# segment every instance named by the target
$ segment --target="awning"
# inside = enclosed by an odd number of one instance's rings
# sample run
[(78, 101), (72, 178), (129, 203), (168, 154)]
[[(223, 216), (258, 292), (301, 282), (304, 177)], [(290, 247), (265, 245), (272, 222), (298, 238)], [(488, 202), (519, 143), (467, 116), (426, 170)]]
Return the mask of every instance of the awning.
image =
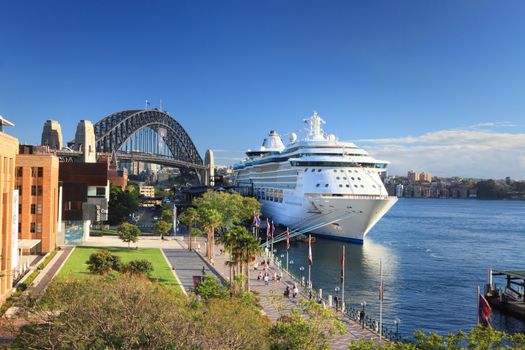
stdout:
[(23, 239), (18, 241), (18, 248), (21, 249), (27, 249), (27, 250), (31, 249), (37, 245), (42, 241), (38, 239)]

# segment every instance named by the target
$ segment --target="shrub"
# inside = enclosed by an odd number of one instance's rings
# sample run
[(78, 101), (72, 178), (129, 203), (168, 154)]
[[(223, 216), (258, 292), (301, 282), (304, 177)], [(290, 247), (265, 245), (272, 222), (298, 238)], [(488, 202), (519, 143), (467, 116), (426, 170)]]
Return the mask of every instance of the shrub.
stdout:
[(228, 294), (228, 290), (222, 286), (219, 280), (214, 276), (204, 276), (201, 282), (197, 288), (196, 293), (205, 299), (216, 298), (222, 298)]
[(136, 259), (138, 260), (133, 260), (124, 265), (123, 270), (125, 272), (131, 274), (143, 274), (149, 276), (150, 273), (154, 270), (153, 266), (150, 261), (143, 259)]
[(112, 271), (121, 271), (122, 265), (120, 257), (112, 254), (107, 250), (101, 250), (91, 254), (87, 262), (88, 268), (91, 273), (97, 273), (102, 275), (108, 273)]

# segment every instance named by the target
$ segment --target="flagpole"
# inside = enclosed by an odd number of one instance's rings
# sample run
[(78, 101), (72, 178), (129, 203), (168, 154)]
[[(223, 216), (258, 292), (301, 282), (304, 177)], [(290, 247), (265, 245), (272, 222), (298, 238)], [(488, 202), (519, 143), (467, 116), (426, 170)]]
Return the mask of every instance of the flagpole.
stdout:
[[(310, 260), (308, 274), (308, 289), (310, 289), (311, 283), (311, 268), (312, 260)], [(309, 235), (309, 255), (311, 252), (311, 235)], [(310, 255), (310, 259), (312, 258)]]
[(477, 304), (477, 326), (481, 325), (480, 324), (480, 292), (480, 288), (478, 285), (477, 290), (477, 298), (476, 296)]
[(341, 297), (342, 301), (341, 305), (341, 309), (344, 313), (345, 305), (345, 300), (344, 296), (345, 290), (344, 291), (345, 285), (344, 283), (345, 279), (345, 267), (344, 263), (345, 259), (345, 245), (343, 245), (342, 248), (343, 257), (342, 258), (343, 263), (342, 266), (342, 271), (341, 290)]
[(382, 341), (382, 319), (383, 299), (383, 285), (382, 266), (382, 261), (380, 258), (380, 311), (379, 330), (379, 336), (380, 334), (379, 340), (380, 345)]

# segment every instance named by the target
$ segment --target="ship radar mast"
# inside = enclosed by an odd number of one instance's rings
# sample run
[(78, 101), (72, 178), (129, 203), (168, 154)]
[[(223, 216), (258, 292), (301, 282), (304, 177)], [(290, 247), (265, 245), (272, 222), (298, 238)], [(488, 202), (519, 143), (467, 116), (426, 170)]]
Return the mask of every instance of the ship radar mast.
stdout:
[(308, 133), (306, 140), (311, 141), (321, 141), (325, 140), (324, 133), (324, 132), (321, 127), (321, 124), (325, 124), (325, 121), (320, 117), (316, 111), (314, 111), (314, 113), (308, 118), (304, 119), (304, 122), (308, 125), (307, 129)]

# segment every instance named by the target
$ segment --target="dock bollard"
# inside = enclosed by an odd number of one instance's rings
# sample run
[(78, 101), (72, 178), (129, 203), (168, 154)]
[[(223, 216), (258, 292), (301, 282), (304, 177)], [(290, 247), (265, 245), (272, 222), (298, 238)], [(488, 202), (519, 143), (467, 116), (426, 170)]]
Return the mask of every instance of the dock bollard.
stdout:
[(332, 299), (332, 295), (329, 295), (328, 298), (328, 307), (332, 308), (331, 307), (333, 306)]

